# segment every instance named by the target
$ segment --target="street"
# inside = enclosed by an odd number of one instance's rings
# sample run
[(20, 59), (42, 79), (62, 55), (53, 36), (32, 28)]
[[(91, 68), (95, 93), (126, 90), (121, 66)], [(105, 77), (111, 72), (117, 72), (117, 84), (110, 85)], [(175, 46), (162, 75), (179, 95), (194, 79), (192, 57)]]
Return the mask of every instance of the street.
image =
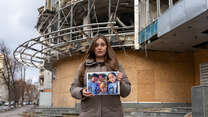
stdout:
[(7, 106), (0, 106), (0, 112), (3, 110), (9, 109), (9, 107)]
[[(21, 114), (27, 110), (28, 110), (34, 106), (32, 105), (26, 105), (23, 107), (18, 108), (3, 112), (0, 112), (0, 117), (22, 117), (22, 115)], [(1, 108), (6, 108), (4, 107), (0, 107)]]

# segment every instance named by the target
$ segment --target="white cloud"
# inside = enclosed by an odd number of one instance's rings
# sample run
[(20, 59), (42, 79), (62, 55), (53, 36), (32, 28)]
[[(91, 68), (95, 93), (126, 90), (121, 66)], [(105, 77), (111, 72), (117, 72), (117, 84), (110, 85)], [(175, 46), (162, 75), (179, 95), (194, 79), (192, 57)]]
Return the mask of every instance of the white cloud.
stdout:
[[(1, 28), (0, 26), (1, 33), (0, 38), (7, 42), (12, 49), (16, 48), (17, 44), (20, 44), (30, 39), (33, 34), (37, 35), (37, 33), (34, 28), (37, 21), (38, 12), (37, 9), (41, 6), (43, 5), (43, 0), (4, 0), (6, 1), (1, 1), (0, 8), (0, 12), (1, 16), (0, 20)], [(14, 42), (16, 43), (11, 43), (11, 41)]]
[[(0, 41), (2, 41), (3, 40), (8, 47), (11, 48), (12, 51), (18, 47), (18, 45), (19, 45), (28, 40), (35, 37), (36, 36), (38, 36), (38, 34), (34, 27), (37, 21), (38, 13), (37, 9), (43, 5), (44, 5), (44, 0), (2, 0), (0, 4), (0, 16), (1, 14), (0, 23)], [(37, 81), (38, 77), (38, 74), (39, 70), (31, 68), (28, 68), (27, 72), (26, 70), (26, 77), (31, 78), (32, 78)]]

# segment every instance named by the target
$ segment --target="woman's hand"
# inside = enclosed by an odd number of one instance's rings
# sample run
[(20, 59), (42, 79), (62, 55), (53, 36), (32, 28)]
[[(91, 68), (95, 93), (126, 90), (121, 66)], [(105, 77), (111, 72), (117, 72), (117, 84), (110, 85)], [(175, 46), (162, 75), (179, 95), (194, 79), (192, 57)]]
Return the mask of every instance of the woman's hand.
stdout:
[(120, 82), (123, 78), (123, 73), (122, 72), (118, 72), (118, 73), (117, 77)]
[(90, 91), (89, 93), (85, 87), (82, 91), (82, 95), (86, 97), (93, 96), (94, 96)]

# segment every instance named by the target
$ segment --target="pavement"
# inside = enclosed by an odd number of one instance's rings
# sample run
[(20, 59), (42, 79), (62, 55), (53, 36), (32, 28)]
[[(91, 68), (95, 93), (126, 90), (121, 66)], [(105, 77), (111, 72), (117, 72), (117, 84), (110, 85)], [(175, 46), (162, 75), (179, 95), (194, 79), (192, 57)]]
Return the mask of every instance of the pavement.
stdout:
[(10, 107), (6, 106), (0, 106), (0, 113), (3, 112), (10, 110)]
[[(34, 105), (26, 105), (22, 107), (18, 107), (14, 109), (9, 109), (2, 112), (1, 110), (0, 112), (0, 117), (22, 117), (22, 113), (26, 111), (31, 109), (33, 106)], [(7, 108), (9, 107), (1, 106), (0, 105), (0, 109)]]

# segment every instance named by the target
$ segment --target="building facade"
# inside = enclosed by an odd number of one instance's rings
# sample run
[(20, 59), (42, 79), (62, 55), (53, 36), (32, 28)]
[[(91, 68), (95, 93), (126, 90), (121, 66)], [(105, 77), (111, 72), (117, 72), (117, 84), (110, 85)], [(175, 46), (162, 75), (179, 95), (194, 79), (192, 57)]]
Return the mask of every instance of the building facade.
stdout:
[(0, 53), (0, 97), (2, 101), (7, 101), (8, 99), (8, 89), (5, 83), (4, 82), (3, 75), (2, 77), (2, 72), (1, 71), (5, 70), (4, 69), (4, 63), (3, 62), (4, 56)]
[[(74, 108), (80, 102), (70, 96), (69, 88), (73, 80), (78, 67), (89, 45), (91, 38), (98, 33), (102, 33), (110, 39), (112, 47), (115, 49), (118, 59), (123, 66), (132, 85), (131, 95), (126, 98), (122, 99), (122, 103), (137, 104), (144, 104), (151, 105), (158, 104), (189, 104), (192, 102), (191, 97), (191, 89), (193, 86), (200, 85), (200, 64), (208, 64), (207, 29), (208, 0), (188, 0), (134, 0), (118, 0), (109, 2), (108, 0), (97, 1), (85, 0), (58, 0), (54, 2), (57, 4), (52, 4), (52, 1), (47, 0), (45, 7), (41, 7), (39, 10), (40, 15), (38, 19), (37, 28), (41, 36), (27, 42), (27, 47), (23, 44), (17, 48), (16, 55), (20, 54), (21, 58), (16, 57), (16, 59), (25, 64), (37, 67), (42, 67), (55, 72), (56, 77), (52, 81), (51, 91), (52, 93), (52, 107), (69, 107)], [(33, 50), (34, 54), (30, 55), (26, 53), (17, 53), (20, 48)], [(33, 45), (35, 44), (44, 46), (41, 50), (37, 50)], [(24, 59), (24, 56), (30, 57), (30, 60)]]

